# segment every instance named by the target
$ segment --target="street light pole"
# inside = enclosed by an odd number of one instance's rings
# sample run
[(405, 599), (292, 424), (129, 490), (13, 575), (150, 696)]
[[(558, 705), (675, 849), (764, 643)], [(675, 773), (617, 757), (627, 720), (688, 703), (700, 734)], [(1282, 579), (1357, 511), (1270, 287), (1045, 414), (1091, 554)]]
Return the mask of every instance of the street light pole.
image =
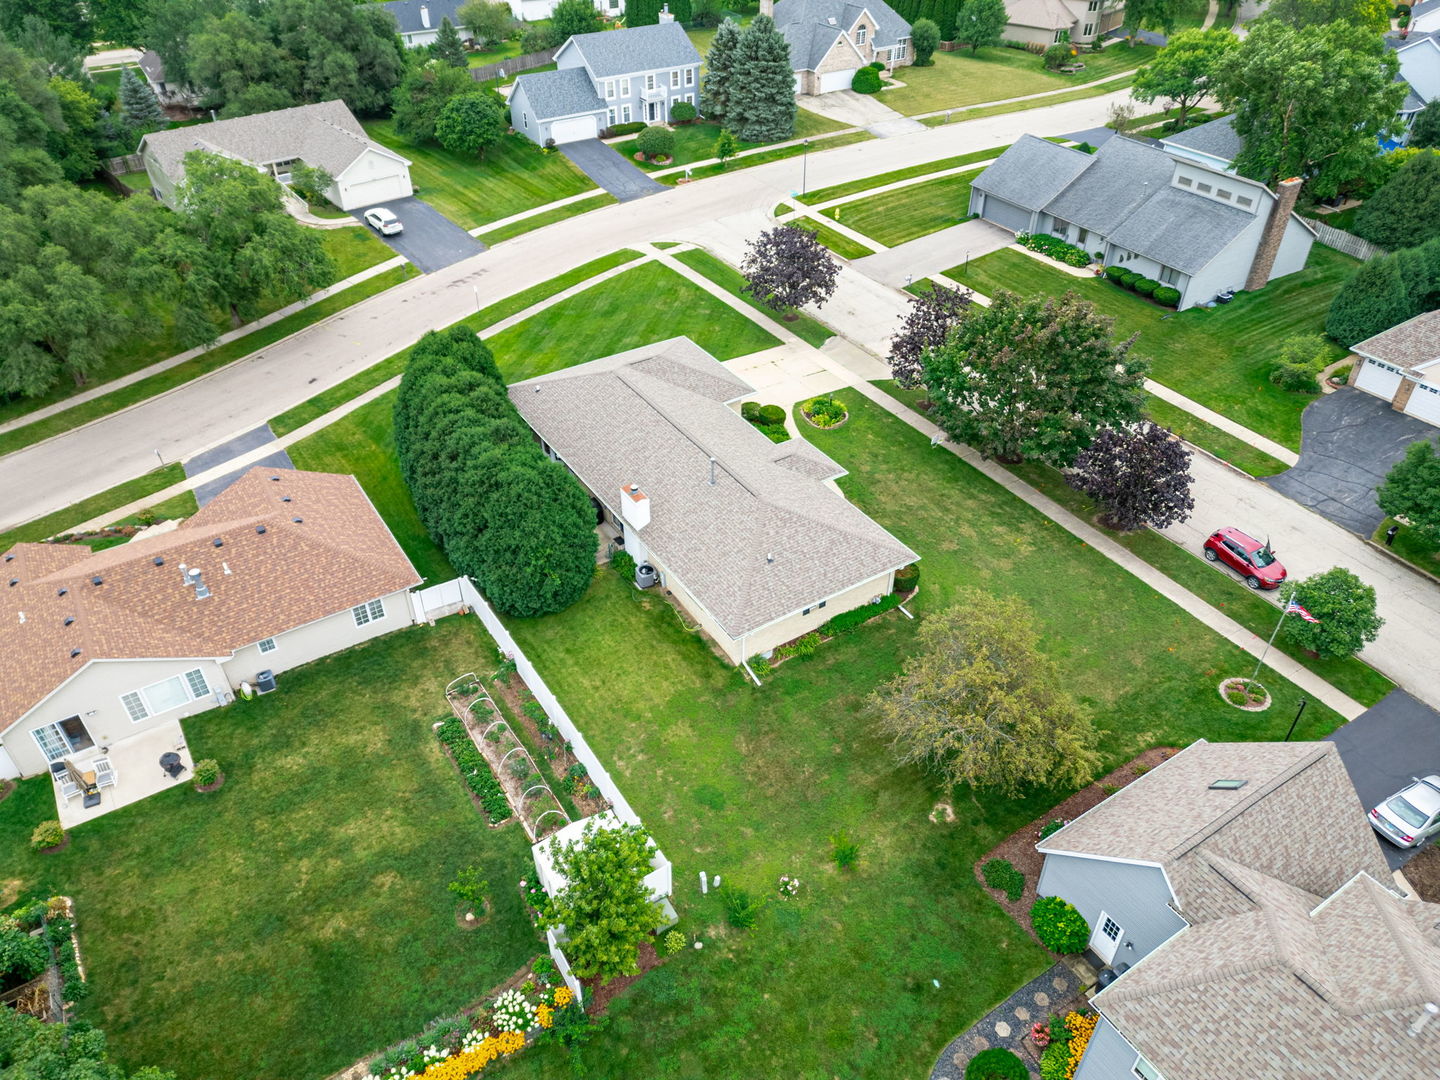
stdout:
[(1308, 699), (1301, 698), (1296, 714), (1285, 737), (1284, 741), (1289, 741), (1308, 703)]
[(809, 142), (808, 138), (803, 140), (802, 145), (802, 182), (801, 195), (807, 194), (808, 170), (808, 148)]

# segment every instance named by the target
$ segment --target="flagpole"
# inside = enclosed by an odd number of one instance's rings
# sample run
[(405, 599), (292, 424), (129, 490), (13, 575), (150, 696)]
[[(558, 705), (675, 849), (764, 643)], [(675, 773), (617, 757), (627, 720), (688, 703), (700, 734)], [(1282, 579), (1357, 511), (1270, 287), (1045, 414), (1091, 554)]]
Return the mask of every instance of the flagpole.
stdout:
[(1258, 681), (1258, 676), (1264, 660), (1280, 629), (1288, 612), (1288, 606), (1294, 595), (1293, 589), (1291, 596), (1283, 600), (1280, 605), (1281, 611), (1279, 619), (1267, 643), (1258, 660), (1250, 681), (1254, 682)]

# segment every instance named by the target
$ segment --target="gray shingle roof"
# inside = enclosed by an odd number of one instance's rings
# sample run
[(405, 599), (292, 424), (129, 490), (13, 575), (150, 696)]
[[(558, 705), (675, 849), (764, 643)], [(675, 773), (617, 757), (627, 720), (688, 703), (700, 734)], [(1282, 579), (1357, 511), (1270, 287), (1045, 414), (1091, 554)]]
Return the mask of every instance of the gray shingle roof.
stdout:
[[(390, 13), (394, 17), (400, 33), (416, 33), (439, 28), (442, 20), (447, 17), (458, 31), (461, 25), (456, 13), (466, 0), (387, 0), (378, 5)], [(429, 23), (428, 28), (422, 18), (422, 7), (428, 14)]]
[[(821, 480), (844, 473), (834, 461), (801, 439), (774, 445), (726, 404), (754, 391), (693, 342), (677, 338), (517, 383), (509, 391), (520, 413), (604, 503), (617, 510), (622, 484), (635, 483), (650, 497), (651, 521), (639, 534), (656, 558), (734, 638), (914, 560), (918, 556)], [(714, 458), (716, 483), (709, 483)]]
[(814, 70), (843, 31), (848, 31), (864, 10), (868, 11), (875, 22), (875, 31), (871, 37), (872, 45), (881, 48), (889, 48), (897, 42), (910, 37), (910, 25), (883, 0), (865, 0), (861, 3), (850, 0), (781, 0), (775, 6), (774, 20), (778, 29), (790, 44), (792, 64), (795, 70)]
[(1008, 22), (1013, 25), (1050, 30), (1073, 28), (1077, 20), (1076, 16), (1059, 0), (1009, 0), (1006, 5)]
[[(1411, 368), (1440, 361), (1440, 311), (1432, 311), (1414, 317), (1352, 346), (1352, 352), (1404, 367)], [(1432, 371), (1432, 376), (1440, 374)]]
[(1417, 18), (1435, 11), (1440, 10), (1440, 0), (1423, 0), (1422, 3), (1412, 5), (1410, 9), (1411, 19), (1412, 24)]
[(523, 90), (525, 99), (540, 121), (578, 114), (604, 111), (606, 105), (595, 92), (594, 84), (584, 68), (577, 67), (518, 76), (515, 90)]
[(1092, 156), (1071, 148), (1063, 147), (1026, 133), (973, 181), (972, 187), (1031, 210), (1042, 208), (1064, 190), (1070, 182), (1092, 164)]
[(641, 72), (699, 64), (701, 58), (678, 21), (572, 36), (561, 49), (576, 48), (596, 78), (610, 78)]
[(148, 147), (165, 174), (178, 183), (184, 174), (183, 156), (195, 150), (218, 152), (257, 165), (298, 158), (337, 177), (369, 148), (396, 157), (395, 153), (370, 140), (342, 100), (332, 101), (146, 134), (141, 141), (142, 150)]
[(1112, 243), (1144, 255), (1185, 274), (1194, 274), (1203, 268), (1256, 219), (1254, 214), (1167, 185), (1154, 192), (1108, 236)]
[(1163, 144), (1184, 147), (1209, 155), (1227, 162), (1233, 162), (1243, 148), (1243, 143), (1233, 127), (1233, 116), (1226, 116), (1162, 139)]
[(1128, 217), (1158, 190), (1169, 185), (1174, 169), (1174, 159), (1147, 144), (1125, 138), (1109, 139), (1089, 160), (1087, 167), (1070, 182), (1044, 209), (1048, 213), (1108, 237)]

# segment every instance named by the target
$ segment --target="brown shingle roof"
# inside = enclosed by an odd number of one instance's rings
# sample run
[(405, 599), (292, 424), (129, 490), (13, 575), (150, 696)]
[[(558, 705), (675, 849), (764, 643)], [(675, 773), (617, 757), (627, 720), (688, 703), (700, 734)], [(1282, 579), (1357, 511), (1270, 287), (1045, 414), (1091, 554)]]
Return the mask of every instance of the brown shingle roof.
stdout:
[[(256, 467), (173, 531), (90, 554), (80, 547), (19, 543), (4, 556), (5, 581), (3, 610), (0, 614), (0, 732), (13, 723), (93, 660), (184, 657), (227, 657), (241, 647), (419, 583), (416, 572), (353, 476)], [(199, 569), (211, 595), (201, 601), (181, 581), (180, 564)]]
[[(1355, 353), (1406, 368), (1417, 368), (1440, 360), (1440, 310), (1421, 314), (1356, 344), (1351, 348)], [(1440, 373), (1429, 367), (1428, 372), (1430, 379), (1440, 378)]]

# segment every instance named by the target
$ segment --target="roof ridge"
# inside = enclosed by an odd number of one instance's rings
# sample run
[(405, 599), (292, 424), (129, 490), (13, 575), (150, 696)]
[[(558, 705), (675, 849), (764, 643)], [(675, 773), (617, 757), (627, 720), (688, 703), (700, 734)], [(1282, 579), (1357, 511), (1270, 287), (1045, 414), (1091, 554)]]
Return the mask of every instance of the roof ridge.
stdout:
[[(1364, 870), (1344, 886), (1341, 891), (1358, 882), (1362, 887), (1362, 895), (1377, 913), (1413, 976), (1424, 992), (1423, 998), (1405, 997), (1383, 1002), (1382, 1008), (1417, 1005), (1440, 998), (1440, 981), (1427, 978), (1429, 972), (1412, 949), (1409, 935), (1403, 932), (1398, 922), (1400, 916), (1394, 905), (1398, 899)], [(1365, 1011), (1374, 1011), (1375, 1005), (1368, 1001)]]

